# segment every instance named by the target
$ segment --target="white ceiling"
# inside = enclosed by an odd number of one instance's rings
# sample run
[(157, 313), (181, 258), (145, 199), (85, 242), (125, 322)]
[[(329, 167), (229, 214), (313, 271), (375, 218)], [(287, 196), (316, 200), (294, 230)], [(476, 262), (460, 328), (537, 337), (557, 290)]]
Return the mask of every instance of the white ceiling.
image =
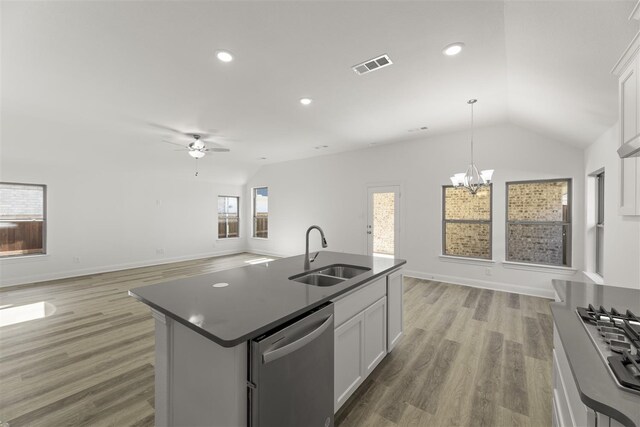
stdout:
[[(586, 147), (617, 120), (617, 82), (610, 70), (639, 27), (627, 20), (634, 1), (394, 2), (308, 2), (6, 2), (2, 2), (2, 111), (3, 129), (3, 152), (16, 155), (26, 140), (15, 135), (40, 135), (29, 144), (50, 156), (60, 156), (78, 148), (95, 150), (115, 158), (132, 153), (155, 153), (165, 159), (185, 156), (160, 140), (171, 135), (154, 124), (187, 131), (208, 131), (227, 138), (217, 140), (233, 152), (217, 154), (225, 162), (255, 164), (295, 159), (417, 138), (468, 128), (469, 118), (467, 98), (479, 98), (475, 113), (479, 126), (511, 122), (566, 143)], [(385, 52), (395, 64), (378, 71), (358, 77), (349, 67)], [(460, 40), (467, 46), (458, 57), (444, 57), (442, 47)], [(216, 49), (231, 49), (236, 59), (227, 65), (215, 59)], [(315, 99), (308, 108), (297, 103), (301, 96)], [(430, 128), (423, 132), (407, 132), (422, 125)], [(329, 149), (315, 150), (317, 145), (328, 145)]]

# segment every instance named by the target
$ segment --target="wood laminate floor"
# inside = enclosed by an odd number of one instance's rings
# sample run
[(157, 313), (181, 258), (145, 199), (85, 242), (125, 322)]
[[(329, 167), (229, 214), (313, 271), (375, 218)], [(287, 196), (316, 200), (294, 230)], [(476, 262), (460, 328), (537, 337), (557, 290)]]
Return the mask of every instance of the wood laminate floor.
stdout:
[[(394, 425), (439, 426), (467, 425), (478, 426), (548, 426), (551, 422), (551, 369), (552, 323), (547, 300), (538, 298), (409, 278), (405, 278), (405, 337), (341, 410), (336, 419), (337, 427)], [(152, 426), (154, 421), (153, 322), (148, 308), (127, 295), (129, 288), (240, 266), (261, 256), (241, 254), (67, 279), (0, 290), (0, 306), (46, 302), (56, 309), (53, 314), (42, 319), (0, 327), (0, 427), (4, 421), (11, 426)]]
[(552, 317), (547, 299), (410, 278), (405, 278), (405, 335), (400, 343), (380, 364), (337, 414), (336, 425), (341, 427), (366, 426), (551, 426), (552, 384), (551, 380), (553, 335)]
[(0, 327), (0, 426), (8, 422), (10, 427), (29, 426), (152, 426), (154, 421), (154, 324), (148, 307), (128, 295), (127, 291), (131, 288), (247, 265), (247, 261), (253, 261), (264, 257), (246, 253), (241, 254), (141, 268), (53, 281), (18, 287), (0, 289), (0, 306), (36, 304), (44, 301), (56, 309), (52, 315), (41, 319)]

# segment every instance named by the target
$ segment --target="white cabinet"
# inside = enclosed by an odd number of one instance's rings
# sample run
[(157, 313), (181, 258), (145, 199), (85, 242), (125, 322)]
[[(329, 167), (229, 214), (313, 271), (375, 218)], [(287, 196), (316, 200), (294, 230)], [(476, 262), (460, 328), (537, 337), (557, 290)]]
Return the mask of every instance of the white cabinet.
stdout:
[(335, 329), (334, 356), (334, 412), (339, 409), (387, 354), (386, 345), (386, 295), (382, 298), (351, 318)]
[(365, 371), (364, 362), (364, 335), (365, 331), (364, 322), (364, 311), (344, 323), (335, 330), (335, 337), (334, 350), (335, 354), (334, 369), (334, 410), (337, 411), (340, 406), (346, 401), (362, 382)]
[(376, 279), (334, 300), (335, 331), (334, 352), (334, 408), (336, 412), (365, 380), (388, 353), (389, 349), (397, 343), (403, 332), (402, 275), (399, 270), (389, 275)]
[(364, 357), (365, 377), (371, 373), (382, 359), (386, 356), (387, 352), (387, 298), (383, 297), (364, 311)]
[(397, 271), (387, 276), (387, 326), (388, 324), (387, 349), (390, 353), (399, 340), (403, 333), (403, 277), (400, 271)]
[[(619, 88), (620, 146), (640, 136), (640, 82), (638, 78), (640, 67), (638, 53), (640, 46), (640, 33), (638, 33), (629, 47), (624, 53), (614, 68), (613, 73), (619, 77)], [(619, 211), (620, 215), (640, 215), (640, 157), (620, 159)]]

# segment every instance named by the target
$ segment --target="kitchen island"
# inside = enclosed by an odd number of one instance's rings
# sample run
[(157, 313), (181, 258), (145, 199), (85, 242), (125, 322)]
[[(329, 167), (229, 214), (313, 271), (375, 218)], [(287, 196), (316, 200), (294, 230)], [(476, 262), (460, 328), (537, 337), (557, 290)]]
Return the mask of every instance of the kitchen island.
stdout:
[[(318, 253), (309, 271), (304, 271), (304, 255), (133, 289), (129, 294), (151, 307), (156, 326), (156, 388), (155, 393), (156, 425), (210, 425), (239, 426), (247, 425), (248, 404), (247, 399), (248, 388), (252, 387), (248, 373), (250, 341), (330, 302), (335, 303), (335, 374), (334, 410), (338, 409), (393, 347), (402, 333), (402, 277), (398, 270), (406, 261), (400, 259), (386, 258), (323, 251)], [(334, 265), (360, 267), (359, 274), (326, 287), (309, 284), (293, 279)]]
[(554, 426), (615, 426), (640, 427), (640, 394), (622, 389), (618, 386), (576, 311), (577, 307), (586, 307), (590, 304), (596, 308), (603, 307), (608, 311), (613, 307), (619, 310), (629, 310), (635, 313), (640, 313), (640, 290), (560, 280), (554, 280), (553, 285), (556, 292), (556, 301), (550, 305), (554, 321), (554, 379), (553, 416)]

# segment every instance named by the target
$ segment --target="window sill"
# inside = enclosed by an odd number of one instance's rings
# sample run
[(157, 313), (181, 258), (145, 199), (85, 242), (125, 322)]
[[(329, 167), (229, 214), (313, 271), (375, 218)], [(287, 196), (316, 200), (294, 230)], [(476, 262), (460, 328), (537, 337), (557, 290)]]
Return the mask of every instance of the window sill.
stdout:
[(604, 278), (598, 274), (594, 272), (591, 272), (583, 271), (584, 275), (590, 280), (596, 284), (601, 285), (605, 284), (604, 283)]
[(1, 257), (0, 258), (0, 262), (7, 262), (11, 260), (13, 261), (20, 262), (24, 262), (30, 260), (43, 260), (45, 259), (50, 255), (47, 253), (43, 254), (20, 255)]
[(448, 255), (439, 255), (439, 257), (442, 261), (449, 262), (468, 264), (477, 265), (493, 265), (497, 262), (494, 260), (475, 258), (460, 257)]
[(251, 239), (260, 240), (267, 240), (270, 238), (254, 237), (252, 235)]
[(216, 241), (224, 241), (235, 240), (239, 240), (242, 238), (240, 237), (230, 237), (226, 238), (216, 238)]
[(505, 268), (534, 271), (551, 273), (567, 275), (574, 275), (577, 271), (576, 269), (569, 267), (557, 266), (538, 264), (523, 263), (510, 261), (503, 261), (502, 263)]

